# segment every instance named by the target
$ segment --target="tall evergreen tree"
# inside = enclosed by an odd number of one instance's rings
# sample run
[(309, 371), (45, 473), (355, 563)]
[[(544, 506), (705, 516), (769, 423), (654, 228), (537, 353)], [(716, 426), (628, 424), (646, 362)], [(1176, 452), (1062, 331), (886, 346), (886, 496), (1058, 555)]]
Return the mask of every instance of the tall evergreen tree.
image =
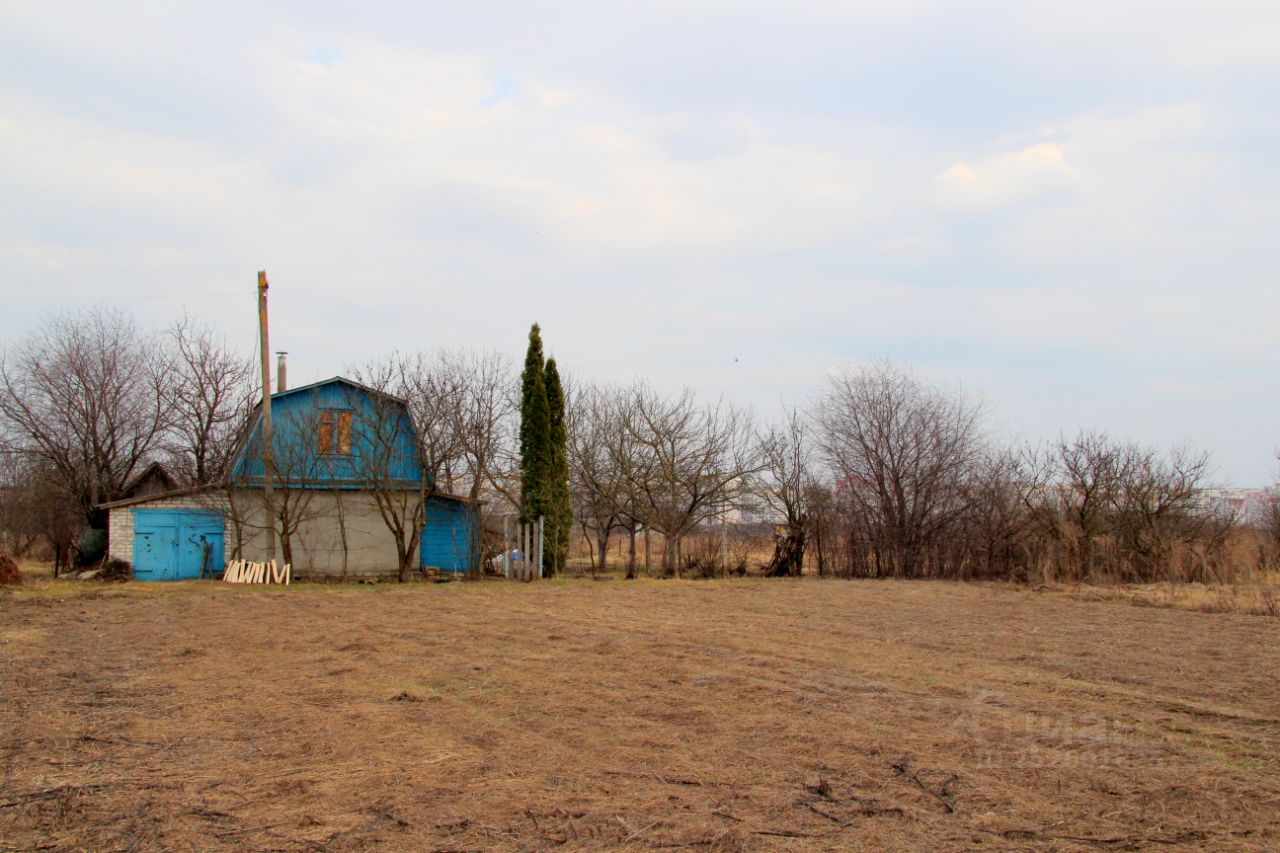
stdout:
[(521, 493), (520, 506), (521, 522), (531, 523), (547, 513), (547, 498), (551, 476), (552, 458), (550, 434), (550, 414), (546, 390), (544, 360), (539, 326), (535, 323), (530, 329), (528, 350), (522, 377), (520, 440)]
[(545, 387), (549, 410), (549, 443), (551, 451), (551, 465), (546, 502), (547, 546), (544, 558), (547, 576), (565, 568), (572, 521), (572, 510), (569, 491), (569, 469), (565, 395), (554, 357), (547, 360), (545, 367)]

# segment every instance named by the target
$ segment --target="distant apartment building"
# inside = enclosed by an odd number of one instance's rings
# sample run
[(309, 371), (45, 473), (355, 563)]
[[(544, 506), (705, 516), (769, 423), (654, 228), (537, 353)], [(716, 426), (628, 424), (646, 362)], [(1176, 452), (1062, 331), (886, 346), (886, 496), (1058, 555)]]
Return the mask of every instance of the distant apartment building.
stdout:
[(1273, 513), (1280, 509), (1280, 487), (1264, 488), (1212, 488), (1202, 490), (1199, 494), (1200, 506), (1204, 509), (1232, 517), (1239, 523), (1261, 526), (1268, 524)]

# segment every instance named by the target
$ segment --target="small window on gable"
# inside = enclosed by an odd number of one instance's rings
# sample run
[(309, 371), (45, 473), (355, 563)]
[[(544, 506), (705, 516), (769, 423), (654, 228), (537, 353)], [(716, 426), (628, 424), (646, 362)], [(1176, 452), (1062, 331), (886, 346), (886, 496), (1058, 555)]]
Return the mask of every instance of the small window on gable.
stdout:
[(352, 414), (349, 410), (321, 409), (319, 413), (317, 436), (317, 452), (323, 455), (351, 455), (351, 436)]

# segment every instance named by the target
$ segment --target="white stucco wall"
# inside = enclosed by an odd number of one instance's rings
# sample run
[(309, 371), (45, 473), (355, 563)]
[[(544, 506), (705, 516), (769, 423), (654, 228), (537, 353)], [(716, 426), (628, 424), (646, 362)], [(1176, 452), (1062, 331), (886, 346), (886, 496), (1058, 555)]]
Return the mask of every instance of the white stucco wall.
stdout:
[[(395, 542), (370, 493), (355, 490), (337, 491), (313, 490), (303, 504), (295, 504), (293, 512), (301, 520), (291, 538), (294, 575), (300, 577), (369, 577), (393, 575), (398, 572), (398, 560)], [(266, 553), (260, 495), (242, 492), (237, 494), (236, 503), (243, 520), (244, 539), (241, 551), (246, 559), (263, 560), (272, 558)], [(282, 544), (278, 535), (274, 560), (283, 561)], [(417, 549), (415, 549), (413, 567), (417, 567)]]
[[(371, 494), (358, 491), (327, 491), (315, 490), (296, 513), (302, 520), (292, 538), (293, 572), (296, 577), (364, 577), (393, 575), (399, 570), (396, 546)], [(232, 504), (224, 493), (212, 492), (173, 498), (161, 498), (109, 510), (108, 552), (112, 556), (132, 563), (134, 555), (134, 511), (138, 509), (197, 509), (225, 512), (224, 539), (224, 561), (238, 557), (257, 561), (284, 560), (278, 540), (274, 556), (266, 553), (260, 492), (239, 490), (234, 497), (235, 512), (228, 511)], [(417, 566), (417, 552), (415, 548), (413, 567)]]

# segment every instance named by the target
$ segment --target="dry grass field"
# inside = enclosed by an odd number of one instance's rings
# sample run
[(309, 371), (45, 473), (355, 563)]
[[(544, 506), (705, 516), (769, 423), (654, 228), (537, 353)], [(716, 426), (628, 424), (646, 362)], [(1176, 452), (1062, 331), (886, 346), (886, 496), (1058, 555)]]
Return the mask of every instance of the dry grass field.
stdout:
[(1146, 607), (986, 585), (800, 580), (491, 583), (368, 587), (245, 588), (211, 583), (105, 585), (43, 582), (0, 594), (0, 847), (7, 850), (784, 850), (1261, 850), (1280, 846), (1280, 619)]

